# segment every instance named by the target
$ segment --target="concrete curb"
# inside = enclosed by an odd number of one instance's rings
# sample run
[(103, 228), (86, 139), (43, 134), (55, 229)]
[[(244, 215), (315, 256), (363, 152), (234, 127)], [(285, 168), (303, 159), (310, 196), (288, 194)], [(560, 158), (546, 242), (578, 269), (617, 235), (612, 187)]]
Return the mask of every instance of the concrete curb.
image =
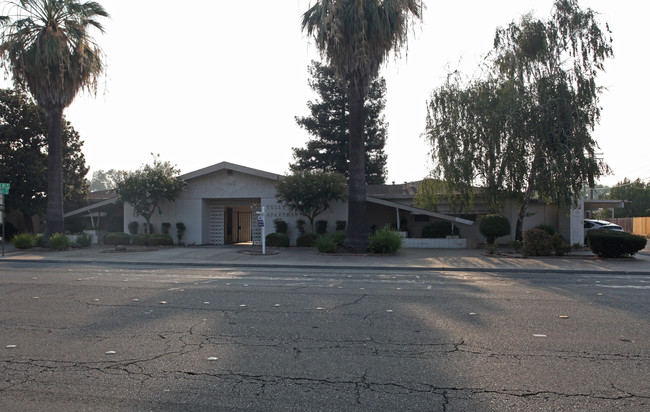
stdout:
[(650, 275), (650, 271), (645, 271), (578, 269), (502, 268), (451, 267), (439, 266), (377, 266), (343, 265), (290, 264), (282, 263), (237, 263), (233, 262), (213, 263), (204, 262), (144, 261), (95, 261), (71, 259), (44, 259), (40, 260), (5, 258), (0, 258), (0, 262), (14, 263), (47, 264), (91, 265), (114, 266), (153, 267), (186, 267), (209, 268), (236, 268), (269, 269), (341, 270), (385, 271), (414, 272), (468, 272), (483, 273), (552, 274), (591, 274), (596, 275), (600, 274), (615, 275)]

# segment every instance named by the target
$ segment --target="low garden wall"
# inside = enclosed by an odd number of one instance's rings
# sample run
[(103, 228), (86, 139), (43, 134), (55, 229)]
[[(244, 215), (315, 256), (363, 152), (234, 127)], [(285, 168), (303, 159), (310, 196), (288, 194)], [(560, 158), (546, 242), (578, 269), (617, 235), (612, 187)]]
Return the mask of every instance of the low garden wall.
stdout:
[(420, 248), (443, 249), (467, 249), (467, 239), (453, 238), (404, 238), (402, 246), (404, 248)]

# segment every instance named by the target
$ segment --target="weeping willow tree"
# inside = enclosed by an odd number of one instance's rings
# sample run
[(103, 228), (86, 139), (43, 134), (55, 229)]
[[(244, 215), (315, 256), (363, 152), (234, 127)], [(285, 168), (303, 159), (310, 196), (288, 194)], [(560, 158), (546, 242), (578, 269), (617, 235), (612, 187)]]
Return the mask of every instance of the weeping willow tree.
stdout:
[(344, 246), (354, 250), (365, 250), (368, 245), (368, 230), (366, 204), (365, 147), (363, 135), (364, 121), (363, 109), (371, 81), (377, 77), (381, 66), (392, 51), (398, 54), (407, 41), (410, 23), (414, 19), (422, 19), (422, 1), (412, 0), (319, 0), (303, 15), (302, 26), (309, 36), (313, 37), (321, 53), (343, 84), (348, 86), (349, 110), (349, 186), (347, 231)]
[(491, 210), (501, 209), (503, 198), (517, 198), (519, 206), (515, 237), (521, 240), (524, 219), (530, 199), (535, 195), (563, 206), (575, 204), (584, 185), (593, 187), (595, 178), (608, 172), (608, 166), (594, 156), (598, 146), (591, 134), (600, 117), (599, 97), (603, 89), (597, 85), (597, 75), (604, 70), (604, 61), (613, 56), (609, 27), (602, 29), (593, 10), (581, 10), (576, 0), (556, 0), (550, 20), (544, 21), (528, 15), (504, 28), (497, 29), (493, 49), (488, 55), (486, 69), (478, 79), (464, 81), (454, 74), (445, 84), (432, 93), (428, 108), (426, 135), (431, 145), (435, 168), (433, 172), (448, 193), (454, 193), (462, 199), (461, 206), (468, 206), (478, 190)]
[(46, 238), (63, 231), (63, 191), (62, 152), (63, 112), (72, 102), (77, 93), (83, 89), (95, 91), (98, 77), (103, 73), (102, 52), (89, 33), (92, 27), (103, 32), (103, 28), (98, 19), (109, 15), (98, 2), (83, 2), (75, 0), (20, 0), (2, 2), (2, 14), (0, 18), (0, 54), (4, 68), (10, 73), (18, 89), (27, 89), (46, 116), (48, 157), (47, 182)]

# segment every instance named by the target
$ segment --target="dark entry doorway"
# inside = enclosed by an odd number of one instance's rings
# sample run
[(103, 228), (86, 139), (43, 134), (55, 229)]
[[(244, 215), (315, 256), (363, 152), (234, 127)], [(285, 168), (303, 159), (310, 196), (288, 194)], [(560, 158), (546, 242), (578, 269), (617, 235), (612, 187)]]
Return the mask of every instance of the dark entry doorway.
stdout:
[(239, 210), (238, 208), (226, 207), (226, 244), (240, 243), (252, 241), (252, 213), (249, 208), (246, 210)]

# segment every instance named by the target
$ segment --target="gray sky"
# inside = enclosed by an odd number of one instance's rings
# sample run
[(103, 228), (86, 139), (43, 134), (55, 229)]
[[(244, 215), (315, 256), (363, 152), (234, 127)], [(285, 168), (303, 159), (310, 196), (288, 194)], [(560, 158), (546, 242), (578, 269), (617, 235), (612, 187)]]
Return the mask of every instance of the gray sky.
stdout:
[[(308, 114), (306, 102), (315, 97), (307, 86), (309, 61), (319, 58), (315, 45), (301, 32), (300, 17), (308, 8), (310, 0), (189, 1), (147, 0), (100, 0), (112, 17), (106, 24), (106, 34), (96, 36), (106, 55), (107, 72), (97, 96), (80, 95), (65, 113), (85, 141), (84, 152), (91, 171), (101, 169), (133, 170), (150, 161), (152, 151), (187, 172), (225, 161), (283, 174), (291, 160), (291, 148), (305, 145), (308, 135), (295, 124), (294, 116)], [(430, 170), (429, 147), (421, 136), (424, 131), (427, 101), (433, 89), (441, 85), (450, 67), (472, 74), (482, 56), (490, 50), (495, 30), (530, 11), (545, 19), (550, 13), (553, 0), (460, 0), (452, 2), (428, 1), (423, 23), (417, 27), (409, 42), (408, 55), (390, 62), (381, 70), (388, 86), (386, 117), (389, 124), (388, 153), (388, 182), (421, 180)], [(650, 179), (650, 138), (645, 119), (650, 91), (646, 74), (649, 62), (644, 26), (650, 11), (650, 2), (625, 0), (582, 0), (580, 5), (601, 12), (601, 22), (608, 22), (613, 33), (615, 58), (609, 61), (602, 82), (608, 89), (602, 97), (603, 115), (594, 133), (606, 161), (613, 169), (614, 175), (600, 181), (612, 185), (624, 177)]]

